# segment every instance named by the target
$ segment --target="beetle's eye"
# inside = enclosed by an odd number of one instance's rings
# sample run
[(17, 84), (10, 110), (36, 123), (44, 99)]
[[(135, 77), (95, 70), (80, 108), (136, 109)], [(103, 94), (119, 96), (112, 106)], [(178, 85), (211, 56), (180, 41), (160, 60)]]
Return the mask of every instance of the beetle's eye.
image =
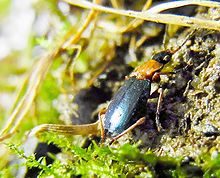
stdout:
[(164, 62), (169, 62), (171, 58), (171, 56), (170, 55), (166, 55), (163, 59)]

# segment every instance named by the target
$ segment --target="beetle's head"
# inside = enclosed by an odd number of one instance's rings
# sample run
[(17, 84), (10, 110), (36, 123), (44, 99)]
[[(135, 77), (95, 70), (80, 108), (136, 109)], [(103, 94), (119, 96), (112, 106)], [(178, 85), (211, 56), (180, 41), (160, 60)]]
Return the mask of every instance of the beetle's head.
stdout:
[(166, 50), (167, 51), (162, 51), (155, 54), (152, 58), (153, 59), (162, 64), (166, 64), (167, 63), (171, 60), (173, 53), (173, 52)]

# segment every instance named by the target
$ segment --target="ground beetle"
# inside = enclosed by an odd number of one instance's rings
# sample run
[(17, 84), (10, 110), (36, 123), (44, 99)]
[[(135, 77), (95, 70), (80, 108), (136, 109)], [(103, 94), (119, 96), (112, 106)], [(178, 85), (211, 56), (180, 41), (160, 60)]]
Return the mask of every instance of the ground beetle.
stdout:
[(174, 52), (168, 50), (162, 51), (154, 55), (152, 59), (144, 63), (136, 68), (127, 78), (122, 86), (115, 95), (109, 105), (105, 113), (104, 120), (102, 127), (102, 131), (101, 135), (104, 140), (105, 136), (113, 138), (112, 142), (117, 139), (138, 125), (142, 124), (145, 120), (144, 117), (146, 113), (146, 107), (147, 101), (150, 96), (151, 86), (152, 81), (158, 80), (159, 74), (160, 71), (167, 62), (169, 62)]

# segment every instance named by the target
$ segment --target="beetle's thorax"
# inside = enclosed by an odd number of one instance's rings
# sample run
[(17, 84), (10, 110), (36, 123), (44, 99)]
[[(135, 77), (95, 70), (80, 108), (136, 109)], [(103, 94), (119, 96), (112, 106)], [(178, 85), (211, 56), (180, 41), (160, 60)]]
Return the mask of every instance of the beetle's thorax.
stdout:
[(163, 67), (163, 64), (160, 63), (152, 59), (148, 61), (137, 67), (130, 75), (130, 77), (135, 77), (140, 80), (145, 80), (147, 79), (152, 80), (153, 75)]

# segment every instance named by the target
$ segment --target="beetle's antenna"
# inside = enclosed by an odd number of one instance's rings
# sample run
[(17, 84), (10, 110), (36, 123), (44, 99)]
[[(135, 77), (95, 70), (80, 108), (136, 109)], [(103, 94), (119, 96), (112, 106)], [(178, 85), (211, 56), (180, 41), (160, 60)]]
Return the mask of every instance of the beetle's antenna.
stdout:
[(165, 26), (165, 31), (163, 39), (163, 43), (162, 41), (163, 45), (163, 49), (167, 49), (168, 37), (169, 36), (168, 33), (168, 25)]
[(190, 34), (188, 34), (186, 38), (175, 50), (171, 51), (173, 54), (174, 54), (181, 49), (182, 46), (195, 34), (196, 30), (195, 28)]

